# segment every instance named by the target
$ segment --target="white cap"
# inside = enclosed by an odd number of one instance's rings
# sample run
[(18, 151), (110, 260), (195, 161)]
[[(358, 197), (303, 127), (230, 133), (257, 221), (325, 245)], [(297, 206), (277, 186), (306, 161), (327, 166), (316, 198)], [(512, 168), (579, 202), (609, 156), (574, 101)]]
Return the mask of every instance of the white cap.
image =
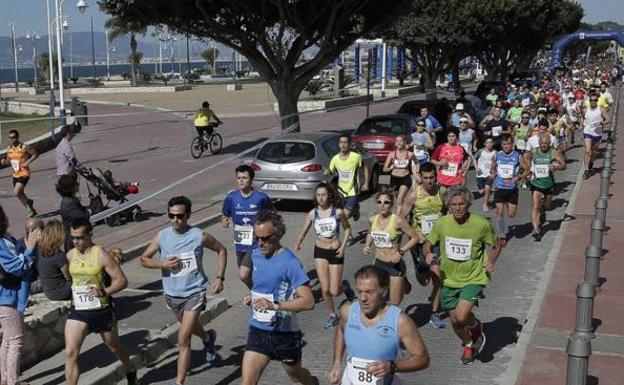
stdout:
[(463, 110), (464, 108), (464, 104), (462, 103), (458, 103), (456, 106), (456, 110)]

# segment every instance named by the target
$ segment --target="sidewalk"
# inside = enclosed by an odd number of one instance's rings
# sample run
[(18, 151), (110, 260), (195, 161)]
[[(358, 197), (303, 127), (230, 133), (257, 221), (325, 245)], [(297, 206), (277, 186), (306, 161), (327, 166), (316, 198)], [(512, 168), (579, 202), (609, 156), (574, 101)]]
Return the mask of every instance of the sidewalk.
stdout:
[[(565, 384), (567, 365), (566, 343), (570, 334), (574, 329), (576, 313), (576, 285), (583, 281), (585, 264), (584, 249), (589, 243), (589, 237), (594, 210), (594, 203), (600, 192), (600, 175), (596, 174), (586, 181), (582, 181), (574, 207), (570, 212), (562, 237), (561, 247), (554, 266), (528, 347), (517, 385), (544, 384)], [(616, 147), (614, 154), (614, 170), (607, 213), (607, 231), (603, 241), (604, 256), (600, 266), (601, 286), (594, 300), (594, 322), (596, 338), (592, 342), (592, 353), (589, 359), (589, 373), (588, 384), (612, 385), (621, 384), (624, 377), (624, 286), (624, 257), (621, 253), (624, 248), (624, 201), (624, 174), (619, 172), (624, 152)], [(618, 120), (618, 137), (624, 135), (624, 116), (622, 108), (624, 101), (620, 99), (620, 116)]]

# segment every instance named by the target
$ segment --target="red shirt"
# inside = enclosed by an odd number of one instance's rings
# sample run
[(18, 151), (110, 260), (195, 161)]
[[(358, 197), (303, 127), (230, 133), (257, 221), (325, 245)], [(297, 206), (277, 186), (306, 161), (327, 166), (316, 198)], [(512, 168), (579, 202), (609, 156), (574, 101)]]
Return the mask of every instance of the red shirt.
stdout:
[(445, 186), (449, 186), (460, 185), (462, 180), (463, 174), (462, 166), (464, 161), (469, 157), (464, 148), (459, 145), (460, 144), (453, 145), (446, 143), (437, 147), (432, 155), (431, 159), (438, 162), (442, 161), (446, 161), (449, 163), (446, 167), (439, 166), (437, 172), (437, 179), (439, 183)]
[(583, 100), (585, 96), (585, 91), (581, 90), (582, 89), (578, 89), (574, 91), (574, 95), (577, 101), (578, 100)]

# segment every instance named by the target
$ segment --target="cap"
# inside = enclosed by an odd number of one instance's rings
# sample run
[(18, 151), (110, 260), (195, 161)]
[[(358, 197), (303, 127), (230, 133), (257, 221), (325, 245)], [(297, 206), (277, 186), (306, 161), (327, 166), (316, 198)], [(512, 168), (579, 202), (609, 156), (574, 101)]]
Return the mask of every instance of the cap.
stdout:
[(456, 110), (463, 110), (464, 108), (464, 104), (462, 103), (458, 103), (456, 106)]

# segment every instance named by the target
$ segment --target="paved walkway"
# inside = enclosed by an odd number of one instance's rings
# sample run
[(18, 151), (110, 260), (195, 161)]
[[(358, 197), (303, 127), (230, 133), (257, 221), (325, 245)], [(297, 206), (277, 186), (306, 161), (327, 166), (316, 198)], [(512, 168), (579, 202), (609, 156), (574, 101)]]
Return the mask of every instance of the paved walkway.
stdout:
[[(595, 175), (581, 184), (575, 205), (570, 211), (561, 237), (562, 241), (537, 319), (535, 330), (531, 337), (518, 385), (526, 385), (538, 383), (565, 384), (567, 363), (566, 345), (568, 337), (575, 327), (576, 305), (576, 285), (583, 281), (585, 264), (584, 249), (589, 243), (589, 237), (594, 211), (594, 203), (600, 192), (600, 174)], [(601, 286), (594, 303), (594, 324), (596, 337), (592, 342), (592, 354), (589, 361), (589, 373), (588, 384), (614, 385), (621, 384), (624, 377), (624, 290), (624, 259), (622, 255), (624, 240), (621, 235), (624, 230), (624, 176), (618, 164), (622, 164), (622, 154), (618, 159), (617, 152), (624, 153), (621, 149), (616, 148), (614, 159), (614, 172), (612, 176), (611, 198), (608, 203), (606, 224), (608, 229), (603, 241), (604, 255), (600, 268)], [(620, 138), (624, 130), (624, 114), (620, 113), (618, 124)], [(620, 112), (624, 106), (624, 100), (620, 100)]]

